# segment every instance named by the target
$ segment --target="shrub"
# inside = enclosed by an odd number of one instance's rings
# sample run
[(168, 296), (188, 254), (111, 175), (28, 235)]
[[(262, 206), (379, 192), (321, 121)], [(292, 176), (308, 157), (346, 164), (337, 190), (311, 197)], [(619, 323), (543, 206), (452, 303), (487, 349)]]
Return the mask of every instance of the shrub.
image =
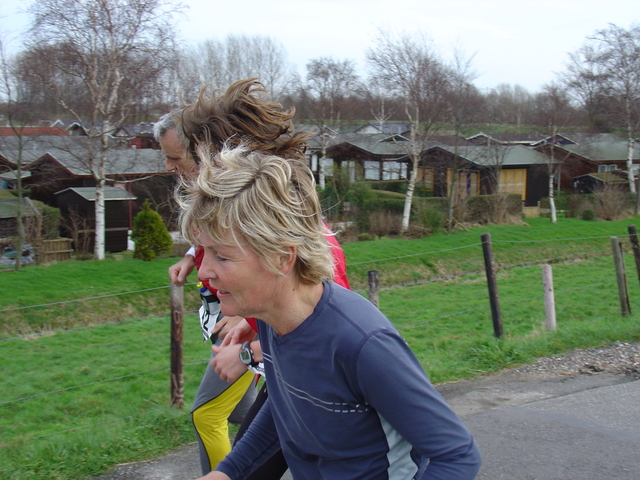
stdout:
[(509, 217), (516, 217), (521, 218), (522, 214), (522, 200), (520, 195), (516, 194), (497, 194), (493, 195), (476, 195), (467, 198), (467, 212), (468, 218), (465, 220), (482, 223), (503, 223), (509, 220)]
[(415, 213), (414, 216), (417, 224), (432, 233), (436, 232), (444, 226), (444, 220), (446, 217), (446, 213), (437, 207), (435, 208), (427, 202), (419, 201), (415, 201), (414, 208)]
[(392, 212), (376, 210), (369, 215), (369, 232), (377, 236), (397, 235), (401, 232), (402, 216)]
[(358, 234), (357, 239), (359, 241), (369, 241), (376, 240), (376, 239), (375, 235), (368, 233), (364, 232), (366, 233), (362, 233)]
[(596, 212), (593, 209), (587, 208), (583, 210), (581, 217), (584, 220), (591, 221), (595, 220), (596, 216)]
[(374, 190), (378, 190), (391, 192), (403, 194), (406, 194), (408, 188), (408, 184), (406, 180), (380, 180), (376, 181), (366, 181)]
[(172, 242), (170, 235), (159, 214), (151, 208), (149, 200), (145, 200), (142, 210), (134, 218), (131, 238), (135, 243), (134, 258), (138, 258), (147, 261), (152, 261), (159, 253), (166, 253), (171, 250)]
[(565, 214), (567, 218), (582, 218), (582, 212), (586, 209), (593, 209), (595, 205), (594, 200), (594, 196), (591, 194), (573, 194), (568, 196)]
[(595, 200), (595, 208), (597, 216), (602, 219), (610, 221), (617, 220), (628, 214), (633, 207), (633, 200), (631, 196), (628, 192), (616, 185), (607, 184), (595, 190), (594, 194)]

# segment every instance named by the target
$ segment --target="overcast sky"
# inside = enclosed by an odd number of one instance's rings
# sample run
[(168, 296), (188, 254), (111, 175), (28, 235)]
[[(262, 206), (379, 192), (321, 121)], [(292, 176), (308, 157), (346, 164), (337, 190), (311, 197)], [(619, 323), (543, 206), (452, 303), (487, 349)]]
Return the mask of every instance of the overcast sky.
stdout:
[[(373, 46), (379, 29), (395, 32), (421, 32), (433, 41), (445, 58), (451, 58), (451, 53), (456, 46), (468, 56), (475, 54), (473, 65), (478, 75), (476, 85), (482, 89), (492, 88), (501, 83), (518, 84), (535, 94), (543, 84), (554, 81), (556, 72), (563, 71), (569, 52), (577, 50), (588, 36), (612, 23), (625, 28), (640, 20), (640, 0), (634, 0), (330, 0), (240, 0), (184, 0), (190, 7), (179, 24), (183, 38), (190, 43), (211, 38), (221, 40), (230, 34), (265, 35), (278, 40), (288, 53), (288, 59), (304, 75), (307, 60), (320, 57), (331, 57), (338, 60), (353, 59), (361, 72), (365, 72), (364, 53)], [(28, 17), (16, 13), (30, 2), (22, 0), (2, 0), (0, 7), (0, 32), (18, 32), (28, 21)]]

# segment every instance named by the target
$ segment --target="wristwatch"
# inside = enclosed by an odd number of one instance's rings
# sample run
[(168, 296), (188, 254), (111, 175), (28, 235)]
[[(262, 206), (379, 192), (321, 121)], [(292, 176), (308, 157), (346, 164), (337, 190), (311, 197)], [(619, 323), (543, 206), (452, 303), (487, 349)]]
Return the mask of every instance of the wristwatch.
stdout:
[(246, 340), (241, 346), (239, 352), (239, 357), (242, 363), (248, 366), (252, 367), (256, 367), (259, 363), (255, 361), (252, 351), (250, 347), (250, 342)]

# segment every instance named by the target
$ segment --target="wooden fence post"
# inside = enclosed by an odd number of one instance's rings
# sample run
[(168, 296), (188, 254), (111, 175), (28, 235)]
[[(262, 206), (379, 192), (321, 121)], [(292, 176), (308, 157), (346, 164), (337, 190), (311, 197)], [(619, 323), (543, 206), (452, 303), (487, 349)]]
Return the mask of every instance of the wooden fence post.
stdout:
[(640, 246), (636, 229), (636, 225), (628, 225), (628, 232), (630, 236), (630, 240), (635, 261), (637, 273), (640, 282)]
[(495, 274), (493, 267), (493, 256), (490, 233), (485, 233), (481, 235), (484, 258), (486, 274), (488, 286), (495, 338), (500, 338), (503, 332), (501, 315), (497, 285)]
[(378, 293), (379, 289), (379, 276), (378, 271), (368, 271), (368, 297), (371, 302), (379, 309), (379, 297)]
[(543, 289), (544, 293), (545, 317), (545, 327), (547, 331), (556, 331), (556, 318), (555, 305), (553, 281), (552, 268), (548, 263), (542, 266)]
[(171, 343), (170, 347), (171, 355), (171, 401), (172, 405), (182, 409), (184, 405), (184, 390), (183, 367), (183, 306), (184, 302), (183, 291), (183, 287), (171, 284), (170, 288), (171, 306)]
[(620, 244), (618, 238), (612, 235), (611, 241), (618, 288), (619, 297), (621, 309), (621, 315), (630, 315), (630, 307), (627, 288), (624, 260)]

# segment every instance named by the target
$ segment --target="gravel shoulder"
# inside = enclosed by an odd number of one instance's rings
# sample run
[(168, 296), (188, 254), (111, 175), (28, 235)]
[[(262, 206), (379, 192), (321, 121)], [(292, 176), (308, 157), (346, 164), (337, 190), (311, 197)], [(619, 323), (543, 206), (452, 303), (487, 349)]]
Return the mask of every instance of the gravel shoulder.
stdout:
[(612, 345), (572, 351), (565, 354), (541, 358), (534, 363), (492, 374), (488, 374), (478, 379), (453, 382), (441, 384), (436, 387), (458, 415), (462, 416), (493, 408), (523, 405), (530, 402), (567, 395), (576, 392), (640, 379), (640, 343), (627, 343), (617, 342)]

